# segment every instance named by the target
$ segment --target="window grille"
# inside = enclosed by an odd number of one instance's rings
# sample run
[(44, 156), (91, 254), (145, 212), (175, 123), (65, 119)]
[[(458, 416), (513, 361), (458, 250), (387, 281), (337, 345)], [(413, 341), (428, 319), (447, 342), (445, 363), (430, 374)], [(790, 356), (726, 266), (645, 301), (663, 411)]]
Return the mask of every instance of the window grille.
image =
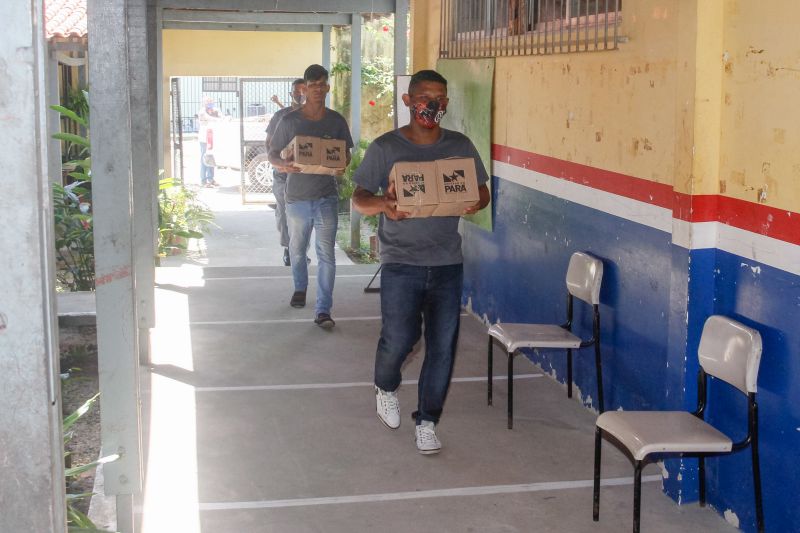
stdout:
[(238, 77), (202, 77), (202, 92), (238, 92)]
[(440, 24), (440, 58), (496, 57), (501, 56), (534, 55), (611, 50), (618, 48), (622, 0), (443, 0)]

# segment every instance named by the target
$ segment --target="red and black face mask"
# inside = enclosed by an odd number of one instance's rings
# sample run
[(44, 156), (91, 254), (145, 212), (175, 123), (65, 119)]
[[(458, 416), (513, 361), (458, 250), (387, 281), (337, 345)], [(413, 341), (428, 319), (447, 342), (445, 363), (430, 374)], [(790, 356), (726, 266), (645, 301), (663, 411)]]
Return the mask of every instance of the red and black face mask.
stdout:
[(427, 129), (432, 129), (437, 126), (446, 112), (446, 103), (441, 103), (436, 100), (432, 100), (426, 103), (419, 103), (413, 104), (410, 108), (411, 115), (418, 124)]

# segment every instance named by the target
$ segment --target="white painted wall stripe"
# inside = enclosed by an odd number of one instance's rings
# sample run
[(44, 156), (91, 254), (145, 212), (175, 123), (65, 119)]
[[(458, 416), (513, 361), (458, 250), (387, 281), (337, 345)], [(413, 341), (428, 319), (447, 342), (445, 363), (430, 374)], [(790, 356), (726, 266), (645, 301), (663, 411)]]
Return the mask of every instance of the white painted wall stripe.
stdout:
[(493, 173), (502, 178), (513, 182), (562, 199), (611, 214), (668, 233), (672, 232), (672, 212), (668, 209), (611, 193), (538, 172), (494, 160), (493, 165)]
[(671, 210), (586, 186), (499, 161), (493, 160), (493, 174), (501, 178), (550, 195), (671, 234), (673, 244), (691, 250), (716, 248), (800, 276), (800, 246), (718, 222), (705, 222), (693, 223), (673, 218)]
[[(319, 389), (359, 388), (360, 387), (374, 387), (374, 382), (345, 382), (341, 383), (322, 383), (300, 384), (270, 385), (236, 386), (204, 387), (196, 387), (194, 391), (200, 393), (207, 392), (236, 392), (259, 391), (285, 391)], [(486, 382), (488, 377), (462, 377), (460, 378), (452, 378), (451, 382), (457, 383), (476, 382)], [(521, 374), (513, 376), (515, 380), (537, 378), (545, 376), (540, 373), (538, 374)], [(418, 384), (418, 380), (403, 380), (400, 384), (409, 386)], [(507, 380), (507, 375), (493, 377), (495, 381)]]
[[(210, 511), (256, 509), (284, 508), (310, 506), (382, 502), (450, 497), (482, 496), (487, 495), (524, 493), (589, 488), (593, 487), (593, 479), (584, 480), (545, 482), (509, 485), (498, 485), (428, 490), (329, 497), (233, 502), (211, 502), (198, 504), (200, 511)], [(633, 477), (601, 479), (601, 485), (607, 487), (633, 485)], [(642, 476), (642, 482), (656, 482), (662, 479), (661, 475)]]

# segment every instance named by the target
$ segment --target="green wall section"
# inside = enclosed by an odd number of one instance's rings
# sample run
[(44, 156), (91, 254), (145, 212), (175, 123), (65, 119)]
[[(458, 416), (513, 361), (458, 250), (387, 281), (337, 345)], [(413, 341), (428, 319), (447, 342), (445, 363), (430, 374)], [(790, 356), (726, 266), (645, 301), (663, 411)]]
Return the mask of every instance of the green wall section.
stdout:
[[(495, 64), (494, 57), (485, 59), (440, 59), (437, 64), (437, 69), (448, 81), (448, 95), (450, 99), (446, 114), (442, 122), (443, 127), (461, 132), (468, 136), (477, 148), (487, 172), (491, 177), (491, 131), (493, 83)], [(487, 230), (492, 231), (492, 208), (491, 204), (477, 214), (464, 218)], [(487, 184), (490, 190), (492, 184)]]

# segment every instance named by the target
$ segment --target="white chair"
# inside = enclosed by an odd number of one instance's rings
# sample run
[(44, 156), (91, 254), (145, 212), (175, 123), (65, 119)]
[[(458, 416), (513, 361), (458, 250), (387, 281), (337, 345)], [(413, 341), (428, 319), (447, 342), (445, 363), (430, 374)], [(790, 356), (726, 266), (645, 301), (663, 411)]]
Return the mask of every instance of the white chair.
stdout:
[[(758, 453), (758, 430), (756, 394), (758, 372), (762, 348), (761, 336), (758, 332), (731, 319), (720, 316), (710, 316), (704, 326), (698, 351), (700, 367), (698, 374), (698, 407), (693, 413), (681, 411), (671, 412), (611, 411), (600, 415), (596, 422), (593, 505), (593, 520), (599, 520), (599, 495), (602, 436), (609, 436), (632, 456), (634, 467), (634, 491), (633, 532), (638, 533), (640, 529), (641, 473), (648, 455), (655, 453), (699, 456), (699, 497), (701, 506), (705, 506), (705, 456), (732, 453), (751, 446), (757, 524), (759, 533), (764, 531), (764, 526)], [(735, 442), (703, 420), (707, 399), (707, 374), (720, 379), (734, 386), (748, 396), (748, 435), (743, 441)]]
[[(603, 264), (601, 260), (583, 252), (576, 252), (571, 256), (566, 277), (568, 295), (567, 304), (567, 321), (564, 325), (546, 324), (493, 324), (488, 331), (488, 404), (492, 406), (493, 370), (493, 343), (495, 338), (505, 346), (508, 356), (508, 429), (513, 429), (513, 359), (520, 348), (558, 349), (566, 349), (567, 357), (567, 396), (572, 398), (572, 350), (594, 345), (595, 349), (595, 359), (597, 375), (597, 387), (599, 412), (603, 412), (603, 397), (600, 338), (599, 296), (603, 272)], [(593, 334), (591, 339), (585, 341), (571, 332), (573, 317), (573, 297), (575, 297), (593, 306)]]

